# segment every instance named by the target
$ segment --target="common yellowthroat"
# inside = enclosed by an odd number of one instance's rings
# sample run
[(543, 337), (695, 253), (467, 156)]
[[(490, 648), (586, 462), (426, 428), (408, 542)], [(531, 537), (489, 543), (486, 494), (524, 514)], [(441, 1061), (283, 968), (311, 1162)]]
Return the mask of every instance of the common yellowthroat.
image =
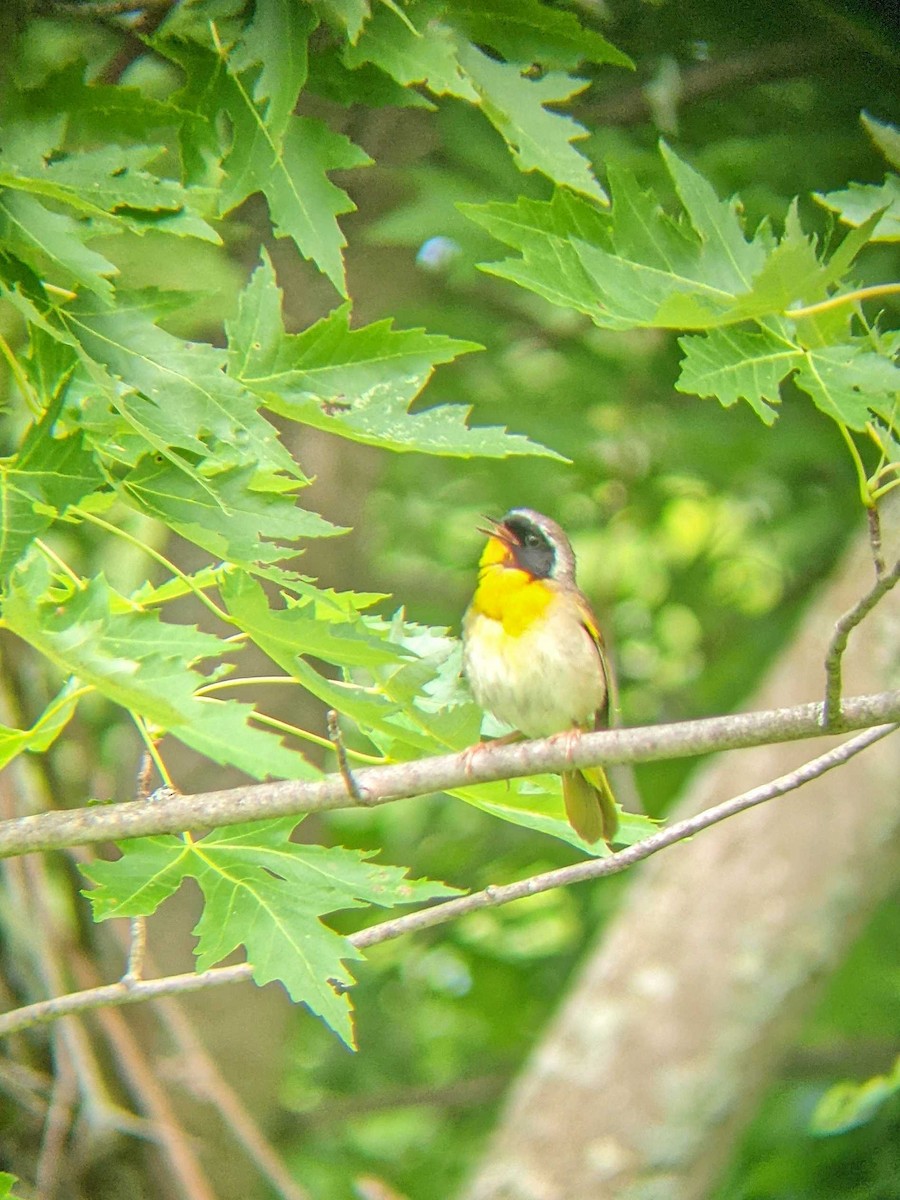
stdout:
[[(567, 536), (555, 521), (531, 509), (516, 507), (483, 531), (489, 537), (481, 558), (476, 590), (463, 622), (464, 670), (478, 705), (528, 738), (606, 727), (610, 722), (614, 683), (598, 625), (588, 601), (576, 585), (575, 556)], [(602, 837), (610, 845), (619, 826), (615, 801), (604, 770), (598, 767), (563, 771), (562, 786), (567, 817), (574, 830), (589, 844)]]

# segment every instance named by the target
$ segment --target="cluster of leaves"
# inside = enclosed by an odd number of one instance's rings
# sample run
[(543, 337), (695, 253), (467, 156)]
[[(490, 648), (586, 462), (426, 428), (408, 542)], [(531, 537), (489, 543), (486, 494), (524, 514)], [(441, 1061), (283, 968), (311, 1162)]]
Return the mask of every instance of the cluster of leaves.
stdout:
[[(166, 288), (162, 270), (137, 286), (126, 266), (130, 247), (146, 239), (160, 264), (201, 243), (224, 251), (225, 218), (257, 192), (266, 199), (274, 238), (288, 238), (346, 298), (345, 240), (337, 219), (355, 206), (328, 173), (367, 165), (369, 156), (319, 117), (296, 111), (304, 95), (433, 107), (432, 97), (450, 96), (474, 106), (505, 136), (516, 164), (601, 202), (605, 193), (571, 142), (585, 130), (545, 106), (570, 98), (583, 85), (565, 72), (585, 60), (627, 65), (627, 59), (568, 13), (498, 0), (475, 14), (464, 5), (426, 3), (378, 8), (329, 0), (312, 5), (217, 0), (174, 5), (146, 42), (146, 58), (178, 82), (164, 99), (125, 83), (100, 82), (83, 64), (91, 43), (74, 38), (52, 64), (30, 54), (27, 39), (12, 51), (0, 153), (0, 291), (11, 336), (2, 343), (15, 385), (20, 439), (0, 465), (0, 567), (3, 628), (42, 659), (59, 682), (59, 692), (26, 727), (0, 729), (1, 761), (51, 748), (87, 696), (101, 696), (133, 720), (167, 779), (156, 742), (166, 733), (215, 762), (257, 777), (313, 778), (319, 771), (296, 745), (323, 739), (269, 719), (254, 706), (218, 696), (237, 651), (252, 643), (297, 684), (350, 720), (385, 761), (460, 748), (476, 740), (482, 716), (458, 686), (458, 647), (444, 633), (369, 613), (379, 595), (326, 591), (285, 565), (308, 539), (342, 532), (297, 500), (309, 481), (270, 417), (388, 450), (467, 458), (557, 454), (500, 428), (472, 428), (459, 404), (410, 410), (436, 366), (478, 348), (476, 343), (379, 322), (352, 329), (347, 301), (298, 334), (286, 332), (273, 263), (265, 249), (225, 328), (226, 348), (175, 332), (197, 298), (194, 290)], [(328, 985), (354, 950), (317, 919), (336, 908), (442, 894), (441, 885), (415, 887), (338, 850), (311, 859), (278, 823), (220, 840), (159, 839), (132, 849), (117, 864), (96, 867), (95, 915), (148, 915), (189, 873), (199, 878), (207, 900), (198, 953), (207, 965), (243, 943), (261, 980), (275, 977), (349, 1039), (348, 1002)], [(60, 555), (58, 534), (76, 527), (144, 549), (162, 576), (127, 595), (101, 574), (83, 576)], [(570, 838), (554, 780), (467, 790), (465, 799), (531, 826)], [(209, 562), (191, 574), (180, 570), (138, 532), (149, 517), (203, 551)], [(204, 605), (225, 628), (214, 634), (168, 618), (173, 605), (187, 595)], [(539, 49), (547, 74), (531, 71)], [(274, 603), (262, 583), (278, 588)]]
[[(19, 754), (72, 749), (90, 726), (130, 717), (164, 761), (163, 731), (201, 755), (254, 776), (314, 777), (319, 769), (298, 747), (323, 740), (225, 696), (234, 655), (252, 644), (302, 689), (340, 712), (369, 761), (410, 758), (471, 743), (482, 718), (458, 687), (458, 645), (442, 630), (372, 615), (381, 595), (323, 589), (285, 565), (307, 541), (341, 532), (303, 505), (308, 475), (287, 449), (307, 427), (395, 454), (380, 499), (392, 511), (390, 567), (421, 538), (439, 622), (463, 608), (477, 514), (515, 495), (555, 513), (577, 534), (582, 580), (595, 598), (620, 601), (616, 632), (635, 719), (656, 718), (660, 692), (705, 711), (733, 701), (792, 618), (789, 604), (752, 628), (753, 655), (724, 616), (721, 588), (708, 623), (695, 601), (714, 565), (748, 612), (773, 605), (776, 549), (800, 576), (811, 544), (808, 494), (789, 493), (796, 524), (786, 550), (760, 498), (730, 494), (722, 481), (746, 460), (748, 417), (695, 405), (683, 427), (669, 395), (671, 340), (626, 332), (682, 331), (681, 390), (731, 404), (743, 397), (766, 424), (802, 390), (830, 420), (799, 422), (786, 411), (772, 445), (824, 492), (817, 540), (832, 557), (842, 484), (820, 425), (873, 434), (885, 463), (896, 462), (891, 340), (873, 306), (852, 300), (863, 249), (897, 241), (897, 176), (816, 196), (834, 229), (819, 248), (791, 209), (782, 237), (752, 226), (677, 154), (662, 151), (667, 181), (646, 191), (649, 156), (618, 134), (589, 131), (568, 115), (590, 75), (626, 80), (627, 59), (567, 10), (537, 1), (181, 0), (167, 10), (135, 61), (132, 15), (109, 17), (100, 37), (87, 12), (39, 20), (40, 0), (11, 0), (31, 17), (21, 41), (0, 43), (0, 348), (10, 368), (11, 409), (0, 460), (0, 570), (6, 662), (14, 676), (42, 663), (55, 695), (0, 732), (0, 767)], [(609, 886), (478, 914), (439, 939), (388, 944), (368, 978), (362, 1034), (369, 1053), (351, 1068), (338, 1040), (305, 1024), (287, 1099), (302, 1115), (332, 1089), (372, 1094), (373, 1110), (296, 1148), (298, 1175), (325, 1195), (345, 1185), (349, 1145), (361, 1169), (388, 1162), (416, 1194), (447, 1195), (486, 1126), (483, 1105), (440, 1118), (440, 1087), (478, 1073), (505, 1075), (558, 999), (560, 981), (613, 902)], [(202, 967), (243, 944), (259, 981), (275, 977), (349, 1041), (349, 1002), (326, 981), (348, 982), (354, 946), (321, 923), (329, 913), (446, 895), (441, 885), (409, 881), (360, 852), (299, 845), (279, 820), (192, 838), (149, 838), (90, 868), (96, 917), (148, 915), (188, 877), (197, 881), (206, 905), (196, 931)], [(341, 108), (406, 107), (441, 131), (441, 152), (405, 175), (421, 188), (419, 222), (396, 208), (380, 225), (413, 246), (436, 233), (509, 242), (522, 259), (488, 269), (503, 282), (455, 294), (437, 272), (411, 289), (408, 322), (454, 332), (455, 337), (352, 321), (342, 225), (356, 186), (380, 187), (369, 156), (344, 134)], [(346, 845), (384, 845), (387, 859), (475, 886), (561, 864), (569, 853), (556, 781), (539, 779), (460, 792), (478, 808), (560, 839), (535, 841), (508, 824), (489, 835), (471, 807), (430, 803), (332, 815)], [(715, 173), (717, 152), (765, 188), (792, 155), (815, 164), (814, 187), (829, 177), (822, 150), (854, 140), (815, 115), (816, 149), (791, 114), (790, 141), (724, 150), (721, 125), (694, 126), (693, 162), (706, 158), (721, 195), (736, 187)], [(319, 321), (287, 333), (273, 261), (290, 296), (292, 248), (322, 274)], [(481, 422), (493, 404), (558, 454), (498, 429), (468, 428), (466, 408), (419, 401), (477, 394)], [(93, 567), (122, 551), (153, 560), (139, 588), (117, 587)], [(632, 45), (668, 49), (678, 6), (632, 6), (649, 25)], [(743, 44), (759, 14), (707, 6), (703, 37), (725, 27)], [(383, 1110), (401, 1064), (409, 1087), (436, 1088), (435, 1104)], [(168, 530), (191, 543), (207, 564), (184, 573), (158, 551)], [(810, 1105), (771, 1126), (791, 1131), (783, 1156), (796, 1172)], [(184, 624), (184, 598), (207, 605), (216, 633)], [(897, 169), (896, 133), (868, 120), (869, 135)], [(772, 1128), (738, 1174), (765, 1173)], [(612, 211), (590, 160), (608, 161)], [(892, 479), (876, 471), (863, 489), (870, 502)], [(416, 523), (427, 505), (440, 510), (440, 528)], [(660, 496), (662, 539), (644, 510)], [(667, 450), (648, 466), (644, 444), (656, 437)], [(251, 278), (236, 285), (235, 257), (254, 264)], [(114, 64), (124, 45), (132, 62), (120, 81)], [(885, 978), (880, 954), (860, 978)], [(490, 335), (496, 355), (468, 354)], [(701, 627), (708, 664), (697, 680)], [(251, 224), (265, 207), (270, 219), (261, 235)], [(432, 370), (461, 357), (462, 374)], [(625, 478), (631, 510), (615, 509)], [(581, 460), (564, 475), (559, 452)], [(767, 1175), (754, 1195), (778, 1190)], [(516, 323), (518, 346), (501, 342)]]
[[(738, 200), (721, 201), (708, 182), (664, 144), (660, 148), (682, 212), (670, 217), (656, 196), (642, 189), (631, 172), (609, 165), (612, 211), (605, 213), (569, 192), (558, 191), (551, 200), (466, 206), (469, 216), (521, 255), (485, 268), (559, 305), (587, 315), (597, 327), (618, 331), (651, 328), (691, 331), (679, 340), (683, 355), (676, 387), (680, 392), (718, 399), (725, 407), (745, 399), (766, 425), (775, 421), (783, 383), (790, 377), (821, 411), (846, 430), (871, 431), (881, 449), (881, 468), (898, 460), (896, 397), (900, 376), (895, 365), (896, 336), (866, 322), (851, 274), (857, 255), (870, 242), (898, 240), (898, 229), (891, 211), (898, 178), (890, 174), (884, 184), (819, 197), (852, 228), (834, 249), (820, 250), (802, 228), (796, 202), (790, 207), (780, 239), (765, 221), (749, 237), (742, 224)], [(869, 119), (865, 123), (894, 166), (900, 167), (896, 131)], [(893, 281), (872, 291), (879, 296), (897, 291)], [(879, 472), (874, 490), (883, 492), (887, 484)]]
[[(4, 628), (53, 667), (61, 681), (59, 693), (27, 727), (0, 729), (1, 760), (48, 749), (88, 694), (101, 695), (132, 717), (153, 752), (162, 733), (252, 777), (312, 778), (318, 771), (295, 743), (319, 738), (270, 720), (251, 705), (219, 697), (236, 651), (251, 643), (299, 685), (352, 722), (381, 760), (400, 760), (472, 744), (482, 717), (458, 686), (458, 646), (445, 632), (371, 614), (377, 595), (327, 591), (284, 565), (307, 539), (341, 532), (297, 501), (309, 480), (272, 425), (271, 416), (378, 448), (464, 459), (560, 455), (501, 428), (471, 428), (460, 405), (413, 408), (435, 367), (478, 348), (475, 342), (379, 322), (353, 329), (348, 300), (300, 333), (287, 332), (273, 263), (265, 249), (225, 326), (225, 348), (173, 332), (195, 294), (132, 284), (121, 247), (152, 238), (161, 259), (197, 243), (220, 247), (226, 218), (255, 193), (266, 198), (272, 236), (291, 240), (346, 299), (345, 239), (337, 219), (354, 206), (328, 173), (368, 165), (367, 154), (303, 105), (304, 98), (428, 107), (445, 97), (472, 106), (503, 137), (519, 170), (540, 173), (556, 187), (551, 199), (466, 207), (467, 216), (522, 254), (489, 270), (610, 329), (687, 328), (679, 389), (733, 403), (744, 396), (767, 423), (788, 375), (845, 429), (874, 431), (886, 462), (896, 461), (891, 339), (855, 312), (848, 278), (858, 252), (873, 239), (894, 237), (889, 191), (822, 198), (854, 228), (830, 254), (820, 254), (792, 209), (780, 241), (766, 225), (747, 238), (735, 202), (721, 202), (707, 182), (666, 147), (662, 152), (684, 214), (672, 219), (627, 171), (610, 165), (612, 209), (587, 160), (571, 143), (586, 131), (549, 107), (574, 97), (583, 84), (569, 73), (583, 63), (628, 65), (627, 58), (570, 14), (537, 3), (410, 3), (402, 8), (329, 0), (309, 5), (213, 0), (175, 5), (147, 40), (148, 56), (179, 80), (165, 100), (134, 87), (88, 80), (83, 63), (19, 64), (19, 86), (6, 92), (0, 171), (0, 289), (22, 345), (4, 345), (21, 406), (22, 441), (2, 464), (0, 561)], [(262, 979), (276, 976), (347, 1036), (345, 1001), (328, 1002), (323, 980), (340, 977), (332, 941), (317, 917), (380, 895), (386, 885), (334, 855), (328, 888), (312, 888), (314, 915), (282, 910), (292, 872), (308, 872), (278, 824), (229, 841), (245, 857), (245, 875), (222, 869), (213, 838), (156, 842), (99, 871), (96, 914), (146, 915), (189, 873), (199, 877), (221, 936), (213, 942), (197, 927), (205, 964), (243, 942)], [(53, 548), (52, 535), (64, 526), (88, 527), (142, 545), (164, 571), (162, 579), (125, 595), (100, 574), (84, 578)], [(521, 824), (571, 840), (554, 780), (465, 788), (464, 799)], [(281, 921), (318, 941), (319, 984), (270, 965), (279, 955), (264, 941)], [(129, 530), (135, 518), (152, 518), (210, 556), (207, 565), (188, 575)], [(219, 635), (165, 619), (170, 606), (190, 593), (225, 626)], [(869, 123), (890, 155), (892, 131)]]

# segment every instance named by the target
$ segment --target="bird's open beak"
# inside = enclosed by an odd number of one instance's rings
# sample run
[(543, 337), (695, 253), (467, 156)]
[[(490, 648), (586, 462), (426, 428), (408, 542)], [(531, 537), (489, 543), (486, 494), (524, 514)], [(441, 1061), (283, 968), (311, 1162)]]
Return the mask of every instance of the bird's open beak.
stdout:
[(489, 528), (479, 527), (478, 532), (488, 537), (493, 537), (510, 546), (519, 544), (511, 530), (499, 519), (483, 514), (482, 519), (489, 523)]

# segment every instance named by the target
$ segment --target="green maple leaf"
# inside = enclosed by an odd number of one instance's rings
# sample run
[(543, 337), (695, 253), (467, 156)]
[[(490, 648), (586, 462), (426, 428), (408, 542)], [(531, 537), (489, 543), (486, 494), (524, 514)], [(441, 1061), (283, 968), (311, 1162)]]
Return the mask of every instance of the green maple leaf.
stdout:
[(872, 352), (866, 342), (838, 344), (806, 350), (800, 360), (795, 380), (797, 386), (807, 393), (821, 411), (850, 428), (863, 430), (871, 419), (871, 412), (876, 411), (889, 425), (896, 417), (896, 399), (900, 386), (900, 370), (886, 357)]
[[(449, 794), (494, 817), (563, 841), (585, 853), (605, 858), (611, 852), (602, 842), (592, 845), (585, 843), (572, 828), (566, 817), (559, 776), (545, 774), (522, 779), (481, 784), (450, 790)], [(649, 817), (620, 811), (620, 824), (616, 839), (618, 846), (632, 845), (658, 830), (658, 824)]]
[(7, 251), (19, 256), (40, 275), (48, 273), (57, 284), (65, 286), (80, 285), (106, 300), (112, 298), (112, 286), (107, 276), (118, 273), (115, 265), (82, 243), (94, 231), (80, 224), (67, 214), (52, 212), (33, 196), (7, 189), (0, 194), (0, 239)]
[[(258, 467), (256, 478), (261, 484), (279, 474), (303, 478), (290, 454), (280, 444), (275, 430), (258, 411), (258, 401), (224, 370), (225, 354), (207, 343), (185, 341), (162, 330), (153, 322), (153, 298), (125, 297), (114, 312), (83, 304), (70, 306), (61, 313), (68, 335), (74, 340), (89, 371), (98, 364), (102, 370), (93, 376), (106, 387), (110, 402), (127, 423), (148, 440), (151, 446), (184, 470), (195, 458), (203, 459), (203, 474), (252, 463)], [(126, 385), (124, 389), (109, 384), (112, 378)]]
[(595, 286), (579, 255), (576, 243), (608, 244), (609, 216), (588, 201), (564, 189), (558, 189), (548, 203), (521, 197), (514, 203), (460, 204), (460, 211), (495, 237), (521, 252), (521, 258), (483, 266), (484, 270), (535, 292), (552, 303), (574, 309), (592, 317), (600, 312), (600, 303)]
[(457, 457), (500, 457), (527, 453), (558, 457), (552, 452), (499, 428), (470, 428), (466, 422), (470, 408), (448, 404), (412, 414), (407, 410), (429, 379), (436, 365), (481, 347), (474, 344), (419, 330), (394, 331), (390, 321), (376, 322), (359, 330), (350, 330), (347, 306), (336, 310), (300, 334), (285, 334), (281, 317), (281, 300), (270, 261), (265, 257), (241, 297), (237, 318), (228, 325), (230, 374), (258, 395), (270, 409), (294, 420), (357, 441), (398, 451), (415, 451)]
[(474, 103), (479, 97), (461, 67), (458, 56), (458, 39), (445, 20), (445, 6), (437, 0), (427, 0), (400, 9), (381, 5), (366, 23), (360, 37), (343, 51), (343, 59), (345, 66), (353, 70), (371, 62), (404, 88), (423, 83), (434, 95), (451, 95)]
[[(38, 121), (51, 122), (57, 121), (61, 112), (66, 114), (65, 126), (60, 125), (54, 146), (42, 146), (39, 156), (52, 162), (51, 155), (43, 152), (61, 148), (63, 131), (67, 141), (75, 145), (85, 144), (143, 142), (149, 131), (165, 128), (176, 128), (193, 119), (192, 114), (168, 101), (153, 97), (146, 91), (120, 83), (104, 85), (93, 80), (86, 81), (84, 62), (73, 62), (49, 74), (41, 85), (22, 92), (19, 98), (20, 117), (33, 125)], [(5, 137), (3, 149), (8, 150), (9, 144)]]
[(766, 330), (756, 332), (741, 328), (714, 329), (705, 335), (691, 335), (678, 340), (684, 354), (680, 375), (676, 385), (678, 391), (705, 397), (716, 397), (726, 408), (741, 399), (748, 401), (766, 425), (772, 425), (777, 414), (773, 406), (780, 404), (779, 383), (799, 364), (800, 356), (797, 348)]
[(573, 12), (551, 8), (538, 0), (454, 0), (452, 7), (448, 7), (448, 19), (474, 44), (491, 46), (508, 61), (528, 66), (537, 63), (550, 68), (573, 69), (583, 62), (606, 63), (626, 67), (634, 67), (632, 61), (594, 30), (584, 28)]
[(171, 462), (154, 456), (146, 456), (119, 483), (121, 494), (142, 510), (154, 516), (216, 557), (252, 569), (256, 564), (276, 562), (297, 553), (297, 539), (332, 535), (341, 531), (314, 512), (299, 508), (295, 502), (293, 488), (263, 490), (254, 486), (255, 467), (250, 465), (231, 468), (200, 481)]
[[(640, 187), (631, 172), (610, 163), (608, 169), (612, 199), (611, 213), (603, 214), (558, 192), (549, 203), (520, 199), (517, 204), (461, 205), (466, 215), (519, 252), (521, 257), (481, 266), (486, 271), (515, 282), (554, 303), (583, 312), (604, 329), (623, 330), (637, 327), (712, 330), (752, 320), (791, 340), (784, 321), (798, 301), (803, 306), (824, 299), (834, 285), (841, 285), (852, 263), (879, 223), (879, 212), (860, 214), (860, 222), (828, 258), (819, 255), (814, 240), (803, 234), (795, 204), (788, 210), (783, 237), (778, 241), (764, 222), (751, 237), (744, 232), (738, 200), (720, 200), (708, 182), (662, 143), (661, 152), (683, 211), (674, 218), (663, 211), (656, 196)], [(846, 337), (846, 313), (831, 310), (804, 320), (803, 340), (827, 344)], [(772, 395), (771, 372), (762, 391), (741, 380), (756, 396)], [(713, 364), (729, 340), (715, 341), (709, 354)]]
[(367, 0), (314, 0), (314, 6), (328, 23), (337, 30), (344, 33), (350, 43), (355, 43), (372, 10)]
[(851, 183), (847, 189), (837, 190), (826, 194), (814, 193), (814, 198), (823, 206), (838, 214), (841, 221), (855, 227), (860, 226), (876, 213), (880, 214), (877, 226), (871, 234), (871, 240), (876, 241), (894, 242), (900, 240), (900, 177), (889, 173), (881, 185)]
[(728, 315), (730, 320), (758, 316), (762, 317), (783, 311), (798, 300), (808, 304), (825, 298), (830, 269), (818, 258), (814, 240), (803, 234), (795, 199), (791, 205), (786, 216), (784, 235), (767, 256), (763, 264), (753, 278), (751, 289), (738, 296)]
[(587, 135), (587, 131), (571, 118), (547, 110), (546, 105), (563, 103), (583, 90), (588, 83), (560, 72), (550, 72), (538, 80), (527, 78), (516, 64), (498, 62), (471, 45), (463, 44), (458, 51), (459, 61), (477, 93), (481, 110), (507, 142), (518, 166), (524, 172), (537, 170), (555, 182), (605, 203), (607, 196), (594, 177), (589, 163), (570, 143)]
[(12, 1189), (18, 1181), (18, 1177), (6, 1172), (0, 1171), (0, 1200), (24, 1200), (21, 1196), (13, 1193)]
[(900, 171), (900, 129), (896, 126), (889, 123), (879, 121), (863, 111), (861, 115), (861, 123), (872, 141), (885, 157), (891, 167)]
[(78, 702), (77, 684), (71, 679), (63, 687), (58, 695), (47, 705), (42, 713), (27, 731), (0, 726), (0, 769), (25, 750), (41, 754), (50, 747), (71, 719)]
[[(208, 207), (210, 194), (201, 188), (185, 189), (180, 183), (155, 175), (143, 169), (164, 152), (159, 146), (106, 146), (48, 160), (36, 151), (34, 144), (21, 137), (0, 158), (0, 186), (68, 206), (75, 213), (99, 223), (96, 227), (84, 226), (85, 233), (112, 232), (124, 227), (143, 233), (150, 225), (146, 215), (165, 213), (165, 221), (155, 223), (166, 231), (221, 244), (220, 236), (191, 208), (203, 197)], [(24, 143), (22, 154), (14, 153)], [(144, 219), (137, 219), (143, 209)]]
[(308, 39), (319, 23), (312, 9), (289, 0), (257, 0), (252, 18), (232, 54), (232, 66), (237, 73), (258, 65), (259, 71), (253, 89), (253, 99), (257, 106), (264, 106), (264, 122), (275, 138), (284, 130), (307, 78), (308, 68)]
[(223, 828), (199, 840), (168, 836), (140, 839), (122, 845), (122, 858), (112, 863), (94, 863), (83, 870), (96, 886), (87, 892), (97, 920), (150, 914), (189, 877), (195, 878), (203, 891), (206, 906), (196, 927), (198, 970), (206, 969), (243, 945), (258, 985), (278, 979), (295, 1001), (304, 1003), (349, 1045), (353, 1044), (350, 1001), (344, 989), (354, 981), (344, 963), (362, 956), (352, 943), (323, 924), (321, 918), (329, 913), (368, 904), (386, 907), (455, 894), (455, 890), (433, 881), (408, 881), (401, 869), (370, 863), (363, 852), (298, 844), (289, 840), (297, 818), (285, 818)]
[[(254, 101), (252, 71), (240, 72), (238, 64), (192, 46), (160, 40), (158, 48), (184, 68), (187, 83), (177, 100), (206, 119), (206, 128), (183, 130), (183, 146), (190, 175), (204, 175), (209, 157), (220, 158), (224, 174), (220, 195), (220, 215), (228, 213), (257, 191), (265, 195), (277, 235), (291, 237), (304, 257), (312, 259), (342, 295), (347, 295), (342, 253), (346, 242), (336, 218), (356, 208), (346, 193), (327, 178), (328, 172), (367, 165), (372, 161), (361, 149), (316, 118), (288, 116), (285, 122), (282, 103), (273, 107), (264, 99), (260, 106)], [(232, 131), (223, 144), (218, 133), (221, 113), (227, 115)], [(270, 109), (274, 112), (275, 125), (267, 121)]]
[(46, 530), (71, 505), (77, 503), (103, 485), (103, 477), (80, 431), (65, 437), (54, 437), (54, 428), (58, 415), (58, 405), (51, 405), (39, 423), (30, 428), (16, 458), (0, 462), (0, 579), (4, 579), (34, 539)]
[[(310, 600), (305, 608), (298, 606), (278, 609), (271, 607), (262, 588), (253, 580), (239, 572), (232, 572), (223, 580), (220, 589), (223, 601), (235, 624), (250, 636), (255, 644), (289, 675), (297, 679), (304, 688), (331, 707), (353, 719), (365, 731), (380, 727), (390, 733), (397, 733), (394, 721), (401, 712), (400, 704), (375, 692), (366, 684), (350, 680), (334, 681), (320, 674), (302, 656), (304, 647), (297, 642), (298, 626), (308, 632), (308, 617), (315, 616), (318, 621), (334, 621), (339, 625), (342, 637), (341, 651), (357, 662), (361, 653), (371, 654), (376, 637), (381, 641), (383, 652), (397, 656), (401, 651), (390, 647), (385, 631), (362, 624), (357, 613), (350, 615), (332, 608), (322, 608)], [(421, 748), (427, 750), (431, 743), (426, 737)], [(335, 665), (350, 666), (345, 659)], [(332, 662), (336, 656), (332, 645), (331, 652)], [(358, 648), (352, 645), (353, 640), (360, 642)]]
[[(397, 617), (390, 621), (357, 612), (349, 614), (308, 595), (284, 608), (271, 607), (261, 586), (246, 576), (234, 571), (223, 580), (219, 591), (233, 621), (277, 664), (315, 696), (354, 722), (390, 759), (402, 759), (464, 747), (474, 740), (481, 719), (470, 699), (462, 716), (449, 701), (434, 706), (428, 693), (440, 675), (452, 644), (432, 631), (423, 634)], [(303, 655), (323, 658), (342, 669), (343, 679), (336, 681), (319, 674)]]
[(777, 414), (772, 406), (779, 404), (779, 384), (793, 371), (795, 384), (810, 396), (820, 410), (843, 425), (863, 430), (875, 412), (890, 424), (893, 419), (895, 397), (900, 384), (900, 372), (888, 357), (874, 353), (863, 343), (843, 343), (805, 348), (765, 329), (755, 332), (740, 328), (728, 328), (679, 339), (685, 354), (677, 390), (717, 398), (727, 407), (740, 399), (746, 399), (766, 424), (772, 424)]
[(138, 714), (219, 762), (234, 765), (253, 777), (314, 778), (320, 773), (300, 755), (283, 747), (279, 738), (252, 726), (253, 709), (249, 705), (208, 699), (196, 693), (224, 672), (224, 666), (211, 676), (195, 671), (194, 664), (207, 658), (220, 662), (232, 649), (219, 638), (186, 625), (163, 623), (156, 612), (142, 611), (112, 590), (101, 575), (63, 599), (50, 590), (50, 571), (42, 559), (32, 559), (17, 569), (10, 579), (3, 612), (5, 626), (37, 650), (66, 676), (73, 675), (118, 705)]

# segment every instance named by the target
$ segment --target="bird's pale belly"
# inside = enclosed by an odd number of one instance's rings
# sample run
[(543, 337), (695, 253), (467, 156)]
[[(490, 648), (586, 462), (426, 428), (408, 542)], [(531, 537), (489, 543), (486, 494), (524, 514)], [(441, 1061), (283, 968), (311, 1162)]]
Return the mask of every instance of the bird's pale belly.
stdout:
[(518, 636), (510, 636), (499, 621), (477, 612), (469, 612), (465, 629), (464, 668), (477, 703), (501, 721), (516, 728), (529, 737), (545, 736), (575, 727), (592, 725), (595, 713), (603, 706), (606, 696), (606, 681), (596, 646), (579, 619), (560, 612), (555, 605)]

